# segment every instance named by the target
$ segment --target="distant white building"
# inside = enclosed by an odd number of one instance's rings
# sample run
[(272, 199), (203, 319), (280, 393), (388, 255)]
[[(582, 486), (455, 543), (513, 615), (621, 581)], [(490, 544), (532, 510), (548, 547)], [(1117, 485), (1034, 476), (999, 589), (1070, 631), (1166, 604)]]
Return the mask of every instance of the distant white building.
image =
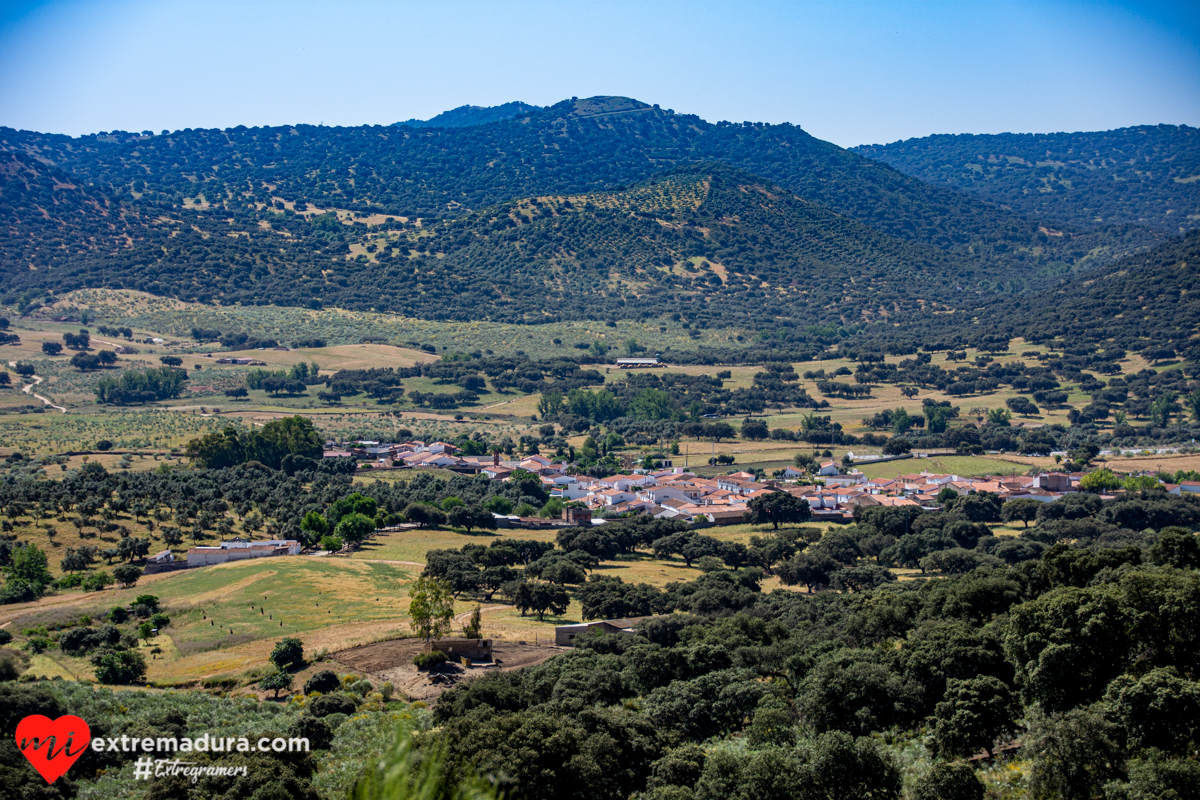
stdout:
[(667, 365), (659, 361), (658, 357), (651, 357), (647, 358), (618, 358), (616, 364), (620, 369), (666, 367)]

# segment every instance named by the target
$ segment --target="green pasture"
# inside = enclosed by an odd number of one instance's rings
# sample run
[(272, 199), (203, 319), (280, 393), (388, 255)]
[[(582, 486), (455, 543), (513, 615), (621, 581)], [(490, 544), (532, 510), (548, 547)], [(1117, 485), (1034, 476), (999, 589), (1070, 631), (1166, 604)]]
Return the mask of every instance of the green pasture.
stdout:
[(870, 478), (890, 479), (903, 474), (915, 474), (927, 470), (931, 473), (959, 475), (965, 477), (989, 475), (1011, 475), (1014, 471), (1018, 475), (1022, 475), (1030, 469), (1029, 464), (1018, 461), (1008, 460), (998, 456), (975, 456), (939, 455), (926, 458), (917, 458), (873, 464), (869, 463), (858, 465), (859, 469)]

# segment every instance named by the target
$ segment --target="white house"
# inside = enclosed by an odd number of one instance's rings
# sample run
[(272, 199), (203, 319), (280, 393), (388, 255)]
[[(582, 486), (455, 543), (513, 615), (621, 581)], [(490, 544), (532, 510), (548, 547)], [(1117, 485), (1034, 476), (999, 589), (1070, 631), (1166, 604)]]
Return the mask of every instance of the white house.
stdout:
[(648, 475), (616, 475), (600, 479), (598, 482), (603, 488), (608, 489), (626, 490), (633, 486), (640, 486), (649, 485), (655, 483), (654, 478)]
[(666, 500), (671, 499), (683, 502), (693, 502), (700, 498), (700, 490), (692, 487), (652, 486), (639, 489), (636, 495), (638, 499), (661, 505)]
[(550, 492), (551, 497), (556, 497), (568, 501), (578, 500), (589, 496), (593, 493), (588, 489), (577, 483), (573, 483), (555, 487)]
[(633, 493), (616, 489), (602, 489), (604, 490), (594, 491), (589, 496), (601, 504), (608, 506), (615, 505), (622, 502), (637, 499)]

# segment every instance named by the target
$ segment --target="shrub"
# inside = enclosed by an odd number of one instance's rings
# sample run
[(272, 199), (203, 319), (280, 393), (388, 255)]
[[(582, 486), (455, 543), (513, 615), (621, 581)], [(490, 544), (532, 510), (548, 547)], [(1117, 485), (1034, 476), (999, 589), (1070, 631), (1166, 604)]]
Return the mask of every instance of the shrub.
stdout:
[(323, 695), (315, 699), (308, 707), (312, 716), (320, 718), (333, 714), (353, 714), (358, 706), (352, 698), (342, 693), (335, 693)]
[(276, 698), (278, 698), (280, 691), (286, 691), (292, 689), (293, 679), (289, 673), (283, 672), (277, 672), (263, 678), (259, 683), (260, 688), (266, 691), (273, 691)]
[(334, 691), (341, 686), (341, 682), (336, 673), (330, 670), (323, 670), (316, 673), (307, 680), (303, 688), (305, 694), (310, 694), (316, 692), (323, 694)]
[(428, 653), (418, 653), (413, 659), (413, 663), (417, 666), (418, 670), (426, 670), (449, 661), (449, 657), (444, 652), (438, 651), (433, 651)]
[(67, 631), (60, 637), (59, 644), (61, 650), (68, 655), (83, 655), (89, 650), (96, 646), (95, 632), (89, 628), (74, 628)]
[(39, 585), (23, 579), (16, 579), (10, 578), (0, 590), (0, 604), (7, 604), (29, 602), (36, 600), (41, 596), (42, 592)]
[(335, 536), (327, 535), (321, 537), (318, 545), (322, 550), (331, 551), (339, 551), (344, 545), (343, 541)]
[(142, 569), (131, 564), (121, 564), (114, 568), (113, 575), (115, 578), (123, 587), (128, 588), (136, 584), (142, 575)]
[(328, 722), (324, 719), (320, 719), (307, 715), (302, 715), (294, 721), (288, 729), (286, 735), (291, 738), (304, 738), (308, 740), (310, 748), (317, 750), (325, 750), (329, 748), (334, 738), (334, 731)]
[(29, 660), (28, 656), (16, 650), (4, 648), (0, 650), (0, 681), (10, 681), (15, 680), (28, 668)]
[(913, 800), (983, 800), (985, 789), (971, 767), (964, 764), (949, 764), (945, 762), (937, 762), (929, 773), (918, 780), (914, 786), (912, 794)]
[(357, 543), (362, 541), (375, 530), (374, 520), (363, 514), (355, 512), (343, 516), (335, 528), (335, 535), (342, 540)]
[(81, 585), (85, 591), (99, 591), (113, 583), (113, 577), (106, 571), (100, 570), (85, 577)]

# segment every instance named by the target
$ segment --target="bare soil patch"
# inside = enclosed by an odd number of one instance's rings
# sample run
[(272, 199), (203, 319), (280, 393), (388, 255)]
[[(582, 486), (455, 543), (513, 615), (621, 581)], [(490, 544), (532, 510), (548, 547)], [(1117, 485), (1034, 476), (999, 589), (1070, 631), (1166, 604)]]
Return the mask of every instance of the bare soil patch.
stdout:
[(456, 663), (447, 663), (432, 671), (418, 671), (412, 660), (423, 648), (424, 643), (422, 639), (411, 638), (379, 642), (337, 652), (330, 656), (337, 662), (357, 672), (390, 682), (410, 699), (433, 703), (445, 691), (458, 683), (495, 671), (510, 671), (542, 663), (554, 655), (564, 652), (564, 648), (541, 646), (493, 640), (493, 664), (477, 664), (469, 668)]

